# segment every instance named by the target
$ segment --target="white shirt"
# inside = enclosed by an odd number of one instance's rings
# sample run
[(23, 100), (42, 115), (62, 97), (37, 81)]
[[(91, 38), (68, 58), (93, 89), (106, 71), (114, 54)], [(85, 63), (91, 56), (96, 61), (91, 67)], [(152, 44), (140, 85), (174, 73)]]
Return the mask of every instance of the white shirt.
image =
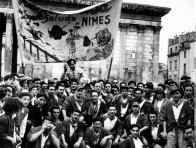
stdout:
[(159, 125), (156, 127), (152, 127), (152, 129), (151, 133), (154, 140), (158, 139), (157, 138), (158, 130)]
[(114, 127), (117, 120), (116, 116), (112, 121), (110, 118), (107, 118), (104, 122), (104, 128), (105, 128), (109, 131)]
[(185, 102), (181, 102), (181, 104), (177, 107), (173, 105), (172, 105), (174, 116), (176, 121), (178, 122), (179, 117), (182, 107), (184, 103)]
[(131, 113), (131, 125), (136, 124), (137, 120), (139, 116), (139, 114), (136, 116), (133, 115), (133, 113)]
[(160, 100), (158, 100), (157, 102), (157, 106), (159, 113), (161, 108), (161, 107), (164, 101), (164, 99)]
[(139, 138), (135, 139), (134, 137), (133, 139), (135, 147), (136, 148), (143, 148), (143, 144)]
[(41, 148), (43, 148), (45, 145), (46, 140), (47, 140), (49, 135), (45, 136), (44, 135), (43, 133), (42, 135), (41, 144)]
[[(121, 104), (121, 117), (122, 117), (126, 114), (128, 107), (128, 103), (124, 109)], [(125, 103), (127, 102), (127, 97), (126, 99), (122, 99), (122, 102)]]
[(75, 131), (77, 127), (77, 122), (76, 124), (76, 128), (73, 127), (71, 123), (70, 126), (70, 135), (68, 136), (72, 137), (74, 132), (75, 132)]
[(144, 98), (143, 101), (138, 105), (140, 105), (140, 109), (141, 109), (146, 100)]
[(81, 111), (81, 107), (76, 100), (76, 105), (79, 111)]

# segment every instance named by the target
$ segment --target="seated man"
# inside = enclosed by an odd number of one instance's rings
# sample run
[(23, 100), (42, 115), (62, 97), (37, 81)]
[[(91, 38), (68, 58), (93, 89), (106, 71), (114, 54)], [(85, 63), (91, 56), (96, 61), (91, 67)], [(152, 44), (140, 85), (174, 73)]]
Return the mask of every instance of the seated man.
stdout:
[(130, 114), (131, 110), (131, 106), (132, 104), (133, 98), (129, 97), (128, 94), (128, 88), (127, 86), (124, 86), (120, 87), (121, 96), (120, 94), (118, 97), (116, 97), (112, 103), (112, 104), (116, 105), (117, 109), (116, 107), (117, 111), (117, 115), (116, 113), (117, 117), (122, 121), (120, 122), (124, 122), (125, 117), (129, 114)]
[(62, 106), (62, 112), (64, 120), (69, 120), (70, 117), (72, 112), (75, 110), (77, 110), (81, 111), (81, 110), (84, 106), (88, 99), (85, 96), (84, 91), (84, 87), (82, 86), (78, 86), (77, 89), (74, 94), (70, 96), (66, 99), (65, 100)]
[(149, 113), (150, 129), (150, 135), (147, 136), (150, 137), (148, 142), (150, 143), (148, 144), (152, 146), (152, 148), (162, 148), (167, 144), (167, 140), (166, 140), (161, 136), (163, 133), (163, 124), (159, 123), (158, 120), (158, 113), (155, 111), (150, 111)]
[(94, 120), (97, 116), (98, 117), (102, 118), (105, 113), (107, 113), (107, 108), (106, 104), (102, 102), (102, 101), (98, 99), (99, 97), (99, 95), (97, 91), (93, 90), (91, 93), (91, 95), (92, 99), (86, 103), (83, 109), (82, 108), (82, 113), (84, 117), (85, 123), (86, 121), (87, 126), (89, 126), (92, 124), (93, 118)]
[(26, 147), (31, 148), (45, 148), (43, 147), (52, 148), (59, 148), (60, 143), (58, 138), (57, 137), (55, 132), (54, 131), (54, 125), (52, 123), (52, 118), (50, 117), (46, 117), (43, 121), (42, 126), (40, 126), (32, 128), (27, 137), (28, 142)]
[(189, 125), (185, 127), (185, 134), (187, 137), (187, 141), (188, 139), (187, 144), (187, 148), (196, 148), (195, 141), (196, 140), (195, 137), (194, 125)]
[(112, 147), (114, 148), (118, 147), (119, 140), (122, 133), (121, 121), (120, 121), (116, 115), (116, 113), (117, 111), (115, 106), (111, 106), (109, 107), (108, 116), (104, 117), (103, 120), (103, 127), (109, 131), (113, 136), (114, 137)]
[(144, 136), (147, 137), (146, 132), (149, 128), (148, 119), (146, 115), (142, 112), (141, 114), (140, 111), (140, 107), (138, 102), (136, 101), (138, 100), (134, 100), (132, 106), (132, 113), (128, 115), (125, 119), (123, 127), (123, 133), (122, 138), (126, 138), (128, 134), (129, 136), (130, 134), (130, 129), (133, 124), (137, 124), (139, 126), (140, 130), (140, 134), (146, 135)]
[(63, 122), (59, 120), (60, 110), (61, 109), (57, 106), (55, 106), (51, 108), (51, 118), (52, 116), (54, 126), (57, 126)]
[(147, 143), (144, 137), (139, 136), (139, 133), (140, 129), (138, 125), (137, 124), (133, 124), (131, 127), (131, 135), (128, 136), (126, 140), (125, 140), (119, 144), (119, 148), (140, 148), (147, 147)]
[(62, 125), (60, 125), (61, 133), (61, 138), (62, 140), (61, 147), (65, 148), (69, 147), (67, 148), (84, 148), (85, 146), (83, 139), (83, 128), (82, 124), (81, 124), (77, 121), (79, 121), (80, 112), (75, 110), (71, 115), (70, 121), (63, 121)]
[(113, 137), (111, 133), (109, 131), (102, 127), (102, 119), (100, 118), (95, 118), (93, 121), (93, 126), (90, 127), (86, 130), (85, 135), (85, 140), (86, 148), (111, 148), (112, 143), (112, 139)]

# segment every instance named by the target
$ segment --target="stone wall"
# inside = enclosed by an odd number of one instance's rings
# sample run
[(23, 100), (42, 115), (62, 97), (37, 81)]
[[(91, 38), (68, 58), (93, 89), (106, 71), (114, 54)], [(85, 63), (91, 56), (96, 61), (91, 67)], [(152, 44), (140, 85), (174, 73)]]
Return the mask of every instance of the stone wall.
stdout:
[[(127, 3), (123, 3), (121, 11), (121, 18), (119, 23), (119, 27), (116, 40), (113, 59), (111, 71), (110, 75), (110, 79), (116, 78), (125, 81), (131, 80), (135, 80), (138, 82), (144, 82), (150, 81), (156, 83), (158, 82), (159, 56), (159, 38), (161, 27), (161, 17), (167, 14), (171, 9), (169, 8), (147, 5)], [(55, 77), (60, 78), (60, 76), (63, 71), (63, 63), (41, 64), (34, 63), (30, 64), (25, 64), (25, 70), (27, 75), (32, 77), (36, 77), (38, 76), (42, 78), (46, 77), (48, 78)], [(107, 60), (90, 62), (78, 62), (77, 66), (82, 67), (86, 72), (90, 78), (96, 77), (99, 79), (107, 79), (110, 62), (110, 59)], [(63, 2), (48, 2), (47, 4), (42, 0), (36, 0), (38, 4), (47, 8), (58, 10), (62, 10), (77, 9), (81, 8), (86, 7), (85, 5), (73, 4), (63, 4)], [(19, 65), (19, 72), (21, 71), (21, 67)]]

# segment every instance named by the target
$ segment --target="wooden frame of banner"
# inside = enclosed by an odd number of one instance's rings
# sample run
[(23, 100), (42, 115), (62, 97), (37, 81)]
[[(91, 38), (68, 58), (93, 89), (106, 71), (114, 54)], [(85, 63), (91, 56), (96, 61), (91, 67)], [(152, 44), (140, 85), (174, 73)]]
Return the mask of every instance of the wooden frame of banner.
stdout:
[[(195, 132), (194, 130), (195, 134), (195, 147), (196, 145), (196, 106), (194, 106), (194, 120)], [(194, 102), (196, 102), (196, 84), (194, 87)]]
[(113, 59), (114, 58), (111, 58), (110, 63), (109, 69), (108, 73), (107, 80), (109, 80), (111, 70)]

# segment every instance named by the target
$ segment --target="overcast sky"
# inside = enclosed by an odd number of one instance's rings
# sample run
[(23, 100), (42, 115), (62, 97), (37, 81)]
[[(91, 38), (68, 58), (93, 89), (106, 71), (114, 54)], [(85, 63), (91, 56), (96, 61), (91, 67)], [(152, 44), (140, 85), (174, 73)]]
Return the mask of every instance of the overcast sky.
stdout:
[(168, 38), (172, 38), (176, 35), (180, 35), (183, 32), (187, 32), (196, 31), (196, 14), (195, 7), (196, 9), (196, 4), (195, 0), (123, 0), (123, 2), (137, 3), (142, 4), (147, 4), (159, 6), (168, 7), (172, 9), (168, 14), (163, 17), (162, 18), (162, 24), (163, 28), (161, 29), (160, 40), (160, 49), (159, 58), (159, 62), (167, 64), (167, 54)]

